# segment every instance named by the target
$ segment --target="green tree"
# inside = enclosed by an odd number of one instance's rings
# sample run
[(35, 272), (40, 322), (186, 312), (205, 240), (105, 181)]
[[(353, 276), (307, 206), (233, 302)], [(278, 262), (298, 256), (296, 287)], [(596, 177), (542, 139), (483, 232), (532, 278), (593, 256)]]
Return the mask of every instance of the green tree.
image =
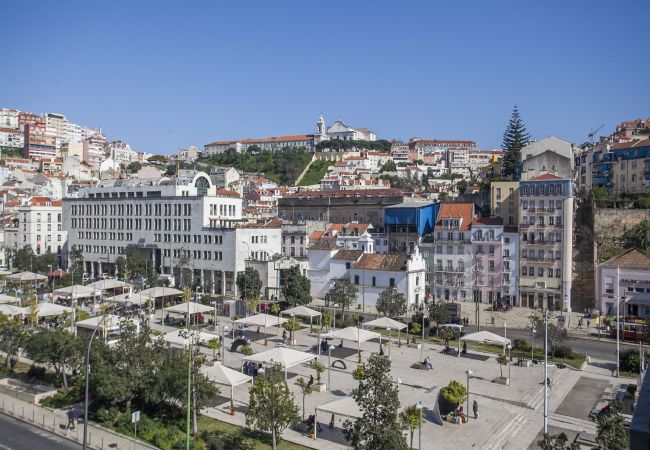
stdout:
[(74, 278), (80, 282), (82, 279), (84, 271), (84, 261), (83, 252), (81, 248), (73, 245), (69, 252), (68, 256), (69, 268)]
[(389, 317), (400, 317), (407, 313), (407, 300), (405, 295), (397, 290), (396, 286), (390, 286), (381, 293), (377, 301), (376, 308), (379, 313)]
[(255, 384), (250, 389), (249, 409), (246, 415), (246, 425), (250, 428), (272, 433), (272, 449), (277, 450), (277, 442), (281, 437), (281, 433), (290, 425), (300, 420), (294, 396), (290, 391), (281, 371), (271, 370), (266, 373), (258, 376), (255, 380)]
[(280, 289), (284, 301), (293, 306), (306, 305), (311, 301), (311, 297), (310, 292), (311, 288), (311, 284), (309, 279), (301, 273), (299, 266), (294, 266), (289, 269), (281, 271)]
[(433, 301), (428, 304), (428, 309), (429, 319), (436, 324), (437, 327), (442, 324), (448, 323), (450, 319), (450, 315), (446, 303), (441, 301), (437, 302)]
[(297, 383), (301, 391), (302, 399), (302, 419), (304, 422), (305, 418), (305, 402), (306, 396), (312, 394), (313, 390), (311, 386), (306, 382), (305, 381), (303, 377), (300, 377), (297, 381)]
[(43, 329), (32, 334), (25, 341), (24, 348), (29, 358), (38, 363), (43, 364), (54, 369), (57, 377), (62, 381), (64, 388), (68, 388), (68, 382), (67, 371), (69, 370), (76, 373), (83, 361), (83, 341), (77, 338), (60, 327), (53, 330)]
[(0, 312), (0, 349), (7, 354), (5, 361), (5, 367), (13, 369), (17, 361), (18, 354), (25, 340), (26, 336), (24, 329), (23, 324), (19, 319), (6, 316)]
[(20, 271), (28, 271), (32, 270), (32, 266), (33, 262), (34, 254), (31, 246), (25, 246), (16, 251), (15, 256), (14, 264), (16, 268)]
[(311, 368), (316, 371), (317, 379), (317, 383), (320, 384), (321, 382), (321, 375), (325, 370), (325, 366), (321, 363), (316, 360), (313, 360), (310, 364), (310, 368)]
[(116, 258), (115, 263), (116, 270), (117, 274), (125, 279), (127, 279), (128, 275), (127, 270), (127, 265), (126, 258), (121, 255)]
[(543, 438), (537, 442), (538, 447), (542, 450), (580, 450), (580, 445), (575, 442), (571, 443), (568, 443), (568, 438), (565, 433), (562, 433), (555, 435), (544, 434)]
[(508, 359), (505, 355), (501, 354), (496, 358), (497, 363), (499, 364), (500, 372), (500, 377), (503, 378), (503, 365), (505, 365), (508, 363)]
[(259, 299), (260, 294), (262, 287), (262, 282), (258, 271), (252, 267), (246, 267), (245, 272), (239, 272), (237, 275), (236, 283), (242, 300), (250, 300)]
[(609, 201), (610, 199), (609, 193), (605, 187), (594, 187), (592, 190), (592, 195), (595, 201)]
[(36, 272), (49, 272), (50, 268), (55, 271), (58, 267), (58, 263), (56, 255), (50, 252), (48, 252), (41, 255), (34, 257), (33, 264), (33, 270)]
[(352, 283), (348, 277), (343, 277), (335, 279), (333, 285), (326, 294), (324, 299), (326, 306), (338, 306), (341, 310), (342, 314), (344, 314), (345, 310), (350, 308), (352, 304), (356, 303), (358, 294), (358, 288)]
[[(564, 344), (568, 340), (569, 336), (567, 330), (549, 322), (548, 325), (548, 333), (547, 335), (548, 347), (551, 353), (551, 357), (555, 357), (556, 350)], [(535, 333), (535, 337), (540, 340), (544, 341), (544, 336), (545, 330), (543, 318), (536, 317)]]
[(360, 408), (362, 415), (354, 424), (347, 420), (344, 424), (344, 434), (354, 449), (375, 450), (400, 450), (408, 448), (405, 438), (402, 432), (402, 425), (398, 413), (400, 404), (397, 388), (390, 377), (390, 360), (386, 357), (372, 354), (366, 365), (366, 378), (360, 382), (359, 387), (354, 389), (351, 394)]
[(515, 180), (519, 180), (521, 159), (521, 151), (529, 142), (530, 136), (527, 132), (525, 126), (522, 121), (517, 107), (515, 105), (510, 120), (503, 137), (502, 147), (504, 151), (503, 162), (503, 171), (504, 176), (509, 177)]
[(624, 420), (621, 414), (622, 406), (620, 402), (614, 401), (609, 403), (609, 407), (601, 411), (591, 419), (597, 424), (597, 433), (596, 442), (600, 450), (624, 450), (629, 448), (629, 439), (627, 429), (624, 424)]
[(447, 386), (443, 387), (440, 391), (440, 393), (444, 399), (453, 405), (459, 405), (465, 402), (467, 398), (467, 391), (464, 385), (455, 380), (451, 380)]
[(301, 326), (299, 321), (295, 319), (291, 319), (289, 320), (283, 324), (283, 328), (288, 331), (289, 331), (290, 335), (290, 340), (293, 340), (294, 332), (300, 330)]
[(393, 172), (397, 170), (397, 168), (395, 163), (392, 159), (385, 162), (381, 168), (381, 172)]
[(405, 407), (403, 411), (400, 414), (400, 419), (402, 422), (404, 427), (409, 430), (410, 438), (410, 447), (412, 450), (413, 446), (414, 432), (421, 424), (421, 419), (423, 411), (418, 409), (416, 405), (410, 405)]
[(129, 172), (129, 173), (133, 174), (137, 172), (142, 168), (142, 164), (141, 163), (137, 161), (132, 161), (134, 162), (129, 163), (127, 167), (127, 169)]

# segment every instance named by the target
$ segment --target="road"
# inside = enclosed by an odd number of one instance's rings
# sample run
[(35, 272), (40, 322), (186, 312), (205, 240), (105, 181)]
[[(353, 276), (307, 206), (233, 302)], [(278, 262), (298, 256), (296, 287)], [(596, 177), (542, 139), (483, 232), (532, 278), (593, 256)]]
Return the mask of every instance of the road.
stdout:
[[(604, 338), (600, 341), (596, 340), (592, 340), (575, 338), (569, 338), (566, 343), (574, 351), (578, 353), (583, 353), (593, 358), (614, 362), (616, 361), (616, 341)], [(513, 329), (507, 328), (507, 337), (511, 339), (527, 339), (530, 343), (531, 337), (530, 331), (518, 329)], [(503, 336), (503, 327), (490, 327), (482, 326), (480, 330), (485, 330), (493, 332)], [(620, 343), (620, 351), (630, 348), (638, 349), (638, 345), (626, 343)], [(472, 332), (476, 331), (475, 326), (467, 326), (465, 332)], [(539, 346), (544, 344), (539, 340), (535, 340), (535, 345)]]
[(0, 450), (32, 450), (37, 449), (60, 450), (79, 450), (81, 446), (65, 439), (5, 415), (0, 414), (0, 445)]

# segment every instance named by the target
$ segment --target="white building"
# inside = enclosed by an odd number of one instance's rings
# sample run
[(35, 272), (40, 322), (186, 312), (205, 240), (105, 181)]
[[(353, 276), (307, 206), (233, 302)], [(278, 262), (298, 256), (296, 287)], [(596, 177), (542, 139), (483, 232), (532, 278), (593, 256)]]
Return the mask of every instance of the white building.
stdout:
[(109, 157), (113, 159), (118, 168), (121, 166), (125, 166), (136, 160), (137, 152), (132, 149), (129, 144), (118, 140), (119, 141), (113, 141), (107, 145), (105, 152), (108, 153)]
[(21, 150), (24, 145), (24, 135), (19, 131), (12, 128), (7, 127), (7, 128), (0, 126), (0, 148), (5, 147)]
[(574, 145), (553, 136), (550, 136), (540, 140), (530, 143), (521, 150), (522, 171), (521, 176), (521, 180), (528, 180), (545, 173), (552, 173), (560, 178), (569, 179), (574, 179), (574, 154), (575, 150)]
[(47, 253), (54, 253), (61, 263), (64, 259), (67, 233), (62, 226), (62, 205), (60, 200), (53, 200), (47, 197), (32, 196), (18, 209), (18, 216), (17, 247), (22, 248), (29, 245), (37, 256)]
[(19, 117), (20, 111), (14, 109), (6, 108), (0, 108), (0, 128), (7, 128), (15, 130), (19, 130)]
[(425, 262), (417, 247), (411, 255), (382, 255), (373, 253), (372, 238), (365, 244), (365, 250), (348, 250), (339, 248), (335, 244), (327, 242), (317, 244), (309, 248), (307, 276), (311, 279), (311, 295), (316, 298), (323, 299), (337, 278), (348, 277), (358, 289), (357, 306), (365, 310), (365, 307), (375, 307), (380, 294), (389, 287), (394, 286), (407, 297), (407, 306), (417, 305), (424, 300), (425, 290), (425, 277), (426, 267)]
[(619, 315), (627, 317), (634, 316), (645, 318), (650, 317), (650, 258), (638, 249), (629, 249), (622, 254), (614, 257), (598, 266), (596, 280), (596, 306), (604, 315), (616, 315), (618, 302)]
[(115, 260), (130, 245), (136, 245), (143, 257), (150, 258), (159, 273), (173, 274), (181, 284), (180, 267), (192, 271), (194, 283), (199, 283), (209, 292), (237, 296), (236, 273), (244, 271), (246, 259), (268, 261), (281, 252), (281, 230), (278, 224), (246, 224), (242, 219), (242, 200), (236, 192), (216, 189), (206, 172), (179, 171), (178, 178), (104, 180), (94, 187), (80, 190), (76, 198), (64, 198), (64, 228), (68, 233), (70, 249), (73, 245), (83, 250), (86, 272), (92, 274), (115, 273)]

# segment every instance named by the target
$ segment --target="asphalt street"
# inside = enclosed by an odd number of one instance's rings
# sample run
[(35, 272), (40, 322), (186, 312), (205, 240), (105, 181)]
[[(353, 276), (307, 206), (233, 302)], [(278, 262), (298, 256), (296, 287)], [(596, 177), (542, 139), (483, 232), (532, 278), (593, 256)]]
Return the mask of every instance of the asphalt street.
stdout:
[[(583, 353), (593, 358), (614, 362), (616, 361), (616, 341), (605, 337), (601, 340), (594, 340), (574, 338), (569, 338), (566, 343), (574, 352)], [(511, 339), (526, 339), (531, 342), (531, 332), (524, 330), (507, 328), (507, 337)], [(487, 330), (503, 336), (503, 327), (488, 327), (482, 326), (480, 330)], [(621, 342), (620, 349), (622, 351), (629, 348), (639, 348), (636, 344), (625, 343)], [(476, 331), (475, 326), (467, 326), (465, 332), (472, 332)], [(535, 346), (542, 346), (544, 341), (536, 339)]]
[(0, 414), (0, 450), (33, 450), (37, 449), (60, 450), (78, 450), (81, 446), (65, 439), (5, 415)]

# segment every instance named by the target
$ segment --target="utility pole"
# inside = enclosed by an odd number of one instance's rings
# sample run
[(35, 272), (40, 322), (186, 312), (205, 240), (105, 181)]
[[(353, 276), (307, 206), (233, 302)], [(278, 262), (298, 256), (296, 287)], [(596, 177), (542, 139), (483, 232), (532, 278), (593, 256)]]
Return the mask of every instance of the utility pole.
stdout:
[(544, 434), (548, 434), (548, 387), (549, 389), (548, 382), (548, 309), (546, 309), (544, 315), (544, 325), (545, 329), (544, 334), (544, 381), (543, 379), (544, 387)]

